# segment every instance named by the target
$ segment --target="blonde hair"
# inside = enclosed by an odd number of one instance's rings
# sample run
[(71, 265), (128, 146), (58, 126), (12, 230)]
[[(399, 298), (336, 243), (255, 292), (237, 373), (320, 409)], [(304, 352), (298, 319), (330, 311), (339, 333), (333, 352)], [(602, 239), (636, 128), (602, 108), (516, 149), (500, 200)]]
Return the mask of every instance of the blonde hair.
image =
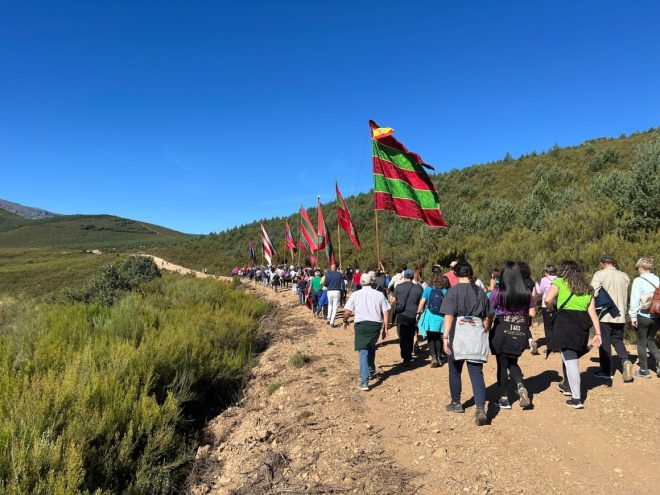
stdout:
[(654, 258), (652, 257), (642, 257), (635, 263), (635, 268), (642, 268), (645, 270), (653, 272), (655, 267), (654, 262)]

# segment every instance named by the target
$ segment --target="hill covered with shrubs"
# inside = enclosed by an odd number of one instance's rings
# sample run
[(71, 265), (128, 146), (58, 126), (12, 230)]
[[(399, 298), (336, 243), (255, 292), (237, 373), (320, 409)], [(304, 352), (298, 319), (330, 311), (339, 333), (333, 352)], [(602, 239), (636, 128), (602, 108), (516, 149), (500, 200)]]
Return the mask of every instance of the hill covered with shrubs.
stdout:
[[(544, 264), (570, 258), (583, 262), (588, 269), (596, 268), (598, 258), (604, 253), (612, 253), (619, 258), (623, 269), (632, 271), (634, 262), (642, 255), (657, 255), (660, 245), (658, 233), (660, 222), (660, 128), (627, 136), (595, 139), (573, 147), (555, 147), (543, 152), (532, 151), (515, 159), (508, 154), (503, 159), (430, 176), (439, 190), (443, 213), (449, 225), (447, 229), (432, 229), (418, 221), (399, 218), (389, 212), (380, 212), (381, 257), (388, 267), (404, 262), (427, 267), (435, 263), (447, 266), (452, 259), (461, 258), (469, 259), (482, 277), (506, 259), (527, 260), (537, 275)], [(233, 266), (248, 264), (247, 243), (252, 238), (259, 247), (259, 221), (159, 249), (157, 254), (182, 265), (224, 272)], [(372, 193), (364, 193), (346, 199), (364, 248), (358, 252), (343, 235), (342, 250), (343, 266), (375, 267), (375, 233)], [(267, 219), (265, 224), (283, 260), (283, 236), (285, 221), (292, 225), (294, 237), (298, 236), (299, 214), (294, 211), (290, 216)], [(322, 205), (336, 251), (337, 239), (335, 202)], [(316, 207), (308, 210), (312, 219), (316, 219)], [(320, 254), (320, 263), (325, 264), (325, 255)]]

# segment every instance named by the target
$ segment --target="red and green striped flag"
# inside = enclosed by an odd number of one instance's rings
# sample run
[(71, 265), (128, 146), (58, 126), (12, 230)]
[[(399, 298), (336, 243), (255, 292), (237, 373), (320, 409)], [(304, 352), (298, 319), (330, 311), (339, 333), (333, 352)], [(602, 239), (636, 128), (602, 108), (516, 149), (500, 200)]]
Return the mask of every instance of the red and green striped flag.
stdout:
[(326, 248), (326, 240), (328, 236), (323, 214), (320, 203), (320, 198), (317, 198), (317, 223), (318, 227), (317, 238), (317, 249), (321, 250)]
[(309, 253), (317, 250), (317, 235), (314, 228), (312, 223), (306, 211), (302, 205), (300, 210), (301, 218), (301, 237), (300, 241), (304, 246), (303, 250)]
[(290, 251), (293, 255), (297, 252), (297, 248), (296, 243), (291, 234), (291, 233), (290, 227), (287, 221), (285, 228), (285, 232), (284, 235), (285, 239), (285, 243), (286, 249)]
[(438, 192), (424, 168), (434, 169), (423, 162), (422, 158), (415, 153), (411, 152), (392, 135), (392, 128), (381, 128), (375, 122), (369, 121), (372, 132), (373, 165), (374, 181), (374, 204), (376, 210), (385, 210), (394, 211), (398, 216), (421, 220), (431, 227), (443, 227), (447, 226), (440, 209)]
[(337, 220), (340, 227), (345, 230), (353, 244), (359, 249), (361, 249), (361, 247), (357, 233), (345, 201), (338, 187), (338, 183), (336, 183)]
[(329, 236), (327, 227), (325, 223), (323, 214), (319, 199), (318, 206), (318, 243), (317, 248), (320, 250), (325, 248), (326, 255), (328, 260), (331, 264), (335, 262), (334, 251), (330, 236)]

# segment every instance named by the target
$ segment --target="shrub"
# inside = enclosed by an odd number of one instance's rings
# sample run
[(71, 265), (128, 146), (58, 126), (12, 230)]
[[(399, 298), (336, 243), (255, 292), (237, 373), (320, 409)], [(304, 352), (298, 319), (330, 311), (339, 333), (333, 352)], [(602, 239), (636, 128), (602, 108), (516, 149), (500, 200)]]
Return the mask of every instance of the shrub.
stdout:
[(140, 283), (149, 281), (162, 276), (161, 273), (152, 257), (144, 256), (130, 256), (123, 265), (121, 270), (124, 277), (131, 287), (135, 287)]
[(267, 386), (266, 391), (269, 396), (273, 394), (283, 386), (283, 382), (273, 382)]
[(290, 367), (297, 368), (301, 368), (308, 364), (312, 362), (312, 358), (309, 356), (300, 352), (296, 352), (294, 355), (289, 358), (288, 363)]
[(252, 341), (257, 333), (259, 317), (266, 313), (267, 304), (214, 280), (195, 280), (182, 277), (165, 277), (145, 284), (141, 293), (125, 294), (110, 307), (97, 302), (40, 306), (15, 317), (0, 337), (0, 404), (5, 404), (0, 415), (0, 492), (20, 494), (128, 493), (177, 494), (194, 450), (195, 431), (191, 427), (233, 400), (251, 363)]

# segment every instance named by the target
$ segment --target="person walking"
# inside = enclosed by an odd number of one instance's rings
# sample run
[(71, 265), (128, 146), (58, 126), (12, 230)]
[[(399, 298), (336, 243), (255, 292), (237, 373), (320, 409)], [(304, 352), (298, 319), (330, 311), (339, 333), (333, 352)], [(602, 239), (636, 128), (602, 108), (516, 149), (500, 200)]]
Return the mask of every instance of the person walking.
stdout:
[(320, 314), (321, 310), (320, 300), (323, 293), (322, 280), (321, 272), (318, 270), (316, 270), (313, 277), (310, 282), (312, 300), (313, 302), (313, 313), (316, 318)]
[(409, 366), (412, 360), (412, 356), (415, 336), (417, 329), (417, 311), (423, 292), (421, 286), (412, 282), (414, 272), (410, 268), (403, 271), (403, 282), (397, 284), (390, 298), (390, 302), (395, 308), (400, 347), (400, 351), (404, 366)]
[(494, 318), (492, 327), (489, 322), (486, 326), (491, 326), (490, 339), (491, 352), (495, 355), (497, 364), (497, 379), (500, 397), (496, 404), (501, 409), (512, 409), (508, 397), (508, 374), (515, 383), (521, 408), (525, 409), (531, 407), (531, 401), (527, 390), (524, 386), (522, 371), (518, 363), (518, 359), (526, 347), (529, 333), (529, 321), (536, 316), (536, 300), (525, 284), (519, 265), (513, 262), (507, 262), (502, 269), (499, 287), (492, 290), (490, 297), (491, 315), (488, 320)]
[(353, 275), (352, 286), (352, 292), (354, 292), (361, 289), (361, 285), (360, 282), (361, 278), (361, 274), (359, 268), (356, 267), (355, 274)]
[(546, 346), (548, 342), (549, 336), (551, 329), (551, 314), (548, 309), (545, 298), (557, 274), (557, 270), (555, 265), (549, 264), (544, 267), (542, 278), (535, 285), (536, 293), (541, 297), (541, 308), (543, 323)]
[(440, 311), (442, 301), (450, 286), (450, 282), (441, 272), (441, 268), (436, 264), (432, 269), (431, 278), (427, 287), (423, 292), (419, 304), (417, 312), (419, 316), (418, 327), (420, 335), (428, 341), (428, 347), (431, 358), (430, 368), (435, 368), (443, 366), (443, 342), (442, 338), (444, 331), (444, 316)]
[(570, 260), (564, 260), (558, 268), (558, 276), (553, 282), (545, 297), (546, 306), (550, 309), (554, 309), (556, 299), (557, 309), (553, 323), (548, 350), (554, 352), (560, 352), (564, 366), (565, 380), (558, 385), (560, 391), (565, 395), (571, 394), (571, 398), (566, 401), (567, 406), (581, 410), (584, 406), (581, 400), (581, 382), (578, 359), (588, 352), (588, 342), (590, 329), (593, 324), (595, 332), (592, 342), (592, 346), (600, 346), (602, 342), (600, 324), (596, 312), (592, 289), (587, 280), (581, 267), (577, 262)]
[(332, 263), (328, 272), (326, 273), (324, 282), (327, 289), (328, 307), (328, 313), (326, 323), (332, 327), (335, 327), (335, 321), (342, 291), (345, 286), (344, 277), (337, 269), (336, 264)]
[(440, 312), (445, 315), (443, 340), (444, 350), (448, 357), (449, 383), (451, 401), (446, 407), (447, 412), (462, 413), (464, 409), (460, 401), (462, 389), (461, 372), (466, 363), (470, 378), (476, 407), (475, 422), (479, 427), (485, 425), (488, 421), (485, 409), (486, 391), (482, 365), (488, 360), (489, 348), (487, 318), (489, 311), (489, 302), (484, 291), (474, 284), (472, 267), (467, 261), (455, 264), (454, 271), (457, 277), (457, 283), (448, 290), (442, 301)]
[(359, 390), (369, 391), (369, 379), (376, 378), (375, 358), (376, 350), (376, 344), (379, 338), (386, 339), (388, 334), (388, 323), (391, 306), (385, 295), (371, 287), (372, 277), (367, 273), (363, 273), (360, 279), (361, 290), (354, 291), (349, 298), (344, 309), (344, 319), (345, 325), (351, 315), (355, 315), (354, 321), (355, 349), (358, 353), (359, 363)]
[(635, 265), (640, 275), (633, 280), (631, 293), (629, 314), (631, 323), (637, 334), (637, 350), (640, 369), (635, 372), (635, 376), (642, 378), (652, 378), (649, 370), (647, 348), (655, 360), (657, 377), (660, 378), (660, 353), (654, 339), (660, 327), (660, 315), (650, 313), (650, 309), (654, 292), (660, 285), (660, 279), (654, 272), (654, 259), (650, 257), (641, 257)]
[(600, 371), (594, 375), (600, 379), (611, 380), (615, 372), (612, 365), (612, 345), (623, 364), (622, 369), (624, 383), (633, 382), (633, 366), (623, 340), (624, 334), (625, 316), (627, 312), (627, 306), (628, 288), (630, 284), (630, 279), (626, 273), (618, 269), (615, 258), (609, 254), (600, 258), (601, 270), (594, 273), (591, 283), (595, 296), (598, 296), (599, 291), (605, 290), (618, 310), (620, 315), (614, 317), (609, 313), (599, 314), (602, 343), (599, 350)]

